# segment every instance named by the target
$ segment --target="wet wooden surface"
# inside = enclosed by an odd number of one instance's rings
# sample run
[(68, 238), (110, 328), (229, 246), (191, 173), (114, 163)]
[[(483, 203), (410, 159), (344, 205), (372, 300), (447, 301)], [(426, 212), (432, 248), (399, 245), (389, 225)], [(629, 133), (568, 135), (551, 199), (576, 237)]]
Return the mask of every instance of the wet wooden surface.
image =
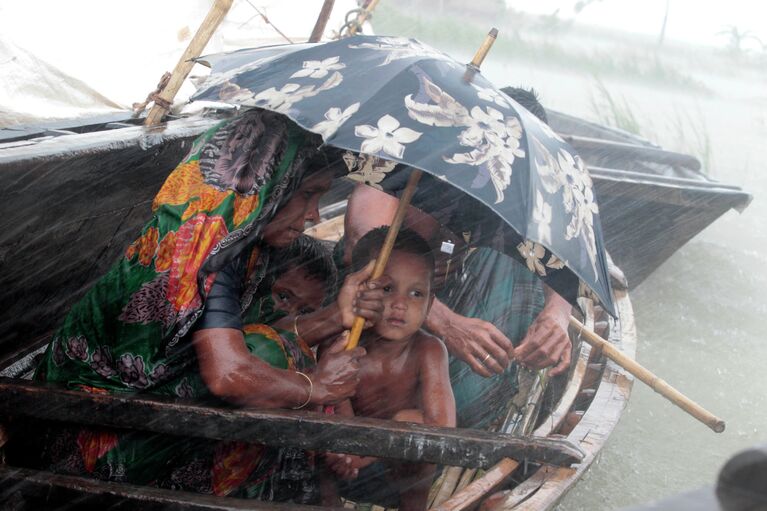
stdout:
[(299, 448), (468, 467), (488, 467), (507, 457), (561, 465), (576, 463), (582, 459), (582, 453), (570, 441), (524, 438), (478, 430), (442, 428), (360, 417), (349, 418), (309, 412), (285, 410), (250, 410), (209, 407), (146, 396), (89, 394), (4, 378), (0, 380), (0, 415), (7, 417), (28, 417), (85, 424), (111, 426), (191, 437), (237, 440), (280, 446), (293, 446)]
[[(27, 469), (0, 466), (0, 500), (3, 509), (10, 509), (16, 511), (33, 511), (76, 509), (123, 511), (240, 511), (307, 511), (319, 509), (315, 507), (293, 504), (282, 504), (196, 494), (187, 492), (132, 485), (123, 483), (119, 484), (72, 476), (61, 475)], [(339, 510), (343, 508), (323, 508), (323, 509)]]
[[(513, 490), (497, 493), (486, 500), (481, 509), (488, 511), (540, 511), (553, 509), (592, 464), (619, 420), (627, 403), (633, 383), (633, 378), (620, 367), (608, 360), (607, 365), (598, 387), (588, 408), (573, 426), (567, 437), (577, 444), (586, 453), (583, 462), (570, 468), (546, 466), (541, 467), (535, 475)], [(614, 296), (620, 319), (612, 327), (609, 339), (615, 346), (629, 356), (634, 357), (636, 348), (636, 332), (632, 307), (626, 291), (615, 291)]]

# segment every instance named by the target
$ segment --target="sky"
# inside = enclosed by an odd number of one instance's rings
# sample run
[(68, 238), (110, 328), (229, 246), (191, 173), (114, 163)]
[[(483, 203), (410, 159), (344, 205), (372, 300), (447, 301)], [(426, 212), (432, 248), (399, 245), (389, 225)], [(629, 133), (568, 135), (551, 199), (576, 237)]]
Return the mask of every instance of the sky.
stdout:
[[(669, 12), (666, 33), (667, 38), (685, 41), (692, 43), (719, 46), (727, 45), (727, 37), (716, 34), (729, 26), (735, 26), (741, 31), (750, 31), (767, 45), (767, 2), (760, 0), (669, 0)], [(595, 0), (581, 11), (576, 18), (578, 22), (634, 32), (657, 35), (661, 28), (667, 0)], [(573, 17), (576, 0), (506, 0), (507, 6), (519, 10), (537, 14), (550, 14), (559, 8), (559, 16), (565, 18)], [(754, 41), (748, 41), (748, 48), (759, 48), (759, 44)]]

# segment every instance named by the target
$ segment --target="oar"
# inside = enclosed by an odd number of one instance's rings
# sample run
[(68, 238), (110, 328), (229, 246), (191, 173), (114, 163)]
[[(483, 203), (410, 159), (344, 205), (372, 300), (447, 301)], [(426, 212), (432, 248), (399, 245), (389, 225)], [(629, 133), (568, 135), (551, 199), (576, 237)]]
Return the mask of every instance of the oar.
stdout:
[(233, 0), (216, 0), (176, 65), (166, 85), (159, 93), (152, 108), (148, 114), (144, 124), (149, 127), (160, 123), (163, 117), (168, 111), (175, 96), (195, 63), (191, 59), (198, 57), (205, 47), (213, 34), (231, 7)]
[[(370, 279), (376, 279), (382, 276), (395, 241), (405, 217), (407, 210), (422, 174), (422, 170), (414, 169), (410, 177), (400, 200), (393, 220), (390, 226), (382, 248), (376, 260), (372, 274)], [(470, 65), (477, 68), (483, 61), (494, 41), (497, 33), (497, 29), (492, 29), (473, 59)], [(346, 346), (347, 351), (356, 348), (365, 323), (364, 317), (356, 316)], [(373, 8), (377, 1), (370, 3)]]
[(725, 422), (708, 411), (690, 399), (653, 373), (634, 360), (622, 353), (610, 343), (589, 329), (571, 315), (569, 324), (580, 332), (584, 340), (596, 348), (601, 350), (603, 354), (667, 399), (695, 418), (709, 427), (716, 433), (722, 433), (725, 429)]

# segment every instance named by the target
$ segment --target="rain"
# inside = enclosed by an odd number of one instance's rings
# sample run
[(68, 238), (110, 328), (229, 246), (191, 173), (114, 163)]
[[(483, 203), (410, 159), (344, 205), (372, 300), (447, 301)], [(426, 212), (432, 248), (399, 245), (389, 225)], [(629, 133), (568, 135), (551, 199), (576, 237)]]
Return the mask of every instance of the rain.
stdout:
[[(612, 332), (636, 330), (635, 360), (728, 424), (718, 435), (636, 379), (626, 404), (619, 403), (602, 448), (601, 430), (596, 426), (579, 440), (600, 442), (594, 461), (576, 484), (546, 505), (562, 511), (609, 510), (643, 506), (693, 490), (711, 494), (723, 465), (738, 452), (767, 444), (767, 402), (763, 364), (767, 357), (762, 327), (767, 308), (761, 299), (767, 286), (767, 230), (762, 196), (767, 186), (758, 151), (767, 132), (767, 31), (763, 23), (767, 8), (748, 1), (637, 0), (380, 0), (361, 30), (368, 34), (412, 38), (468, 64), (492, 27), (499, 33), (481, 67), (481, 77), (496, 87), (532, 87), (549, 115), (549, 125), (571, 145), (591, 170), (606, 249), (629, 283), (624, 304), (630, 302), (632, 320), (608, 319)], [(4, 277), (3, 315), (2, 376), (32, 374), (14, 353), (31, 356), (30, 331), (37, 349), (61, 321), (71, 298), (86, 291), (79, 282), (64, 282), (69, 272), (80, 272), (90, 279), (106, 272), (134, 238), (164, 177), (190, 149), (187, 140), (213, 125), (205, 118), (179, 128), (115, 137), (107, 131), (72, 142), (71, 149), (97, 168), (99, 155), (90, 151), (107, 143), (116, 151), (153, 151), (158, 161), (175, 163), (164, 170), (147, 162), (125, 190), (109, 190), (109, 176), (93, 171), (74, 182), (58, 183), (67, 162), (60, 162), (41, 173), (35, 161), (7, 165), (25, 151), (26, 139), (48, 140), (45, 150), (55, 152), (56, 137), (73, 135), (66, 119), (97, 119), (101, 124), (129, 122), (120, 117), (138, 103), (152, 104), (152, 92), (163, 73), (171, 70), (211, 5), (211, 1), (104, 3), (81, 0), (62, 2), (35, 0), (0, 4), (0, 167), (16, 173), (5, 183), (3, 235), (0, 239), (0, 264), (13, 270)], [(323, 2), (306, 0), (292, 10), (273, 2), (236, 0), (202, 55), (258, 46), (306, 42)], [(383, 124), (346, 105), (333, 105), (332, 128), (359, 114), (358, 133), (370, 133), (367, 149), (406, 163), (409, 149), (417, 145), (416, 116), (412, 112), (399, 140), (385, 137)], [(62, 261), (46, 256), (41, 287), (22, 274), (18, 260), (45, 252), (47, 235), (55, 245), (67, 237), (86, 246), (90, 238), (101, 240), (89, 249), (87, 268), (78, 263), (70, 246)], [(176, 96), (173, 113), (182, 117), (206, 115), (210, 106), (189, 100), (211, 71), (198, 62)], [(434, 456), (435, 437), (418, 435), (382, 442), (375, 454), (400, 449), (415, 457)], [(517, 416), (503, 430), (514, 434), (545, 430), (546, 420), (526, 425), (526, 403), (516, 403)], [(548, 391), (546, 377), (522, 375), (518, 386), (548, 396), (564, 392), (556, 378)], [(355, 2), (337, 0), (324, 39), (337, 35)], [(325, 221), (352, 187), (336, 183), (321, 204)], [(344, 69), (333, 61), (297, 74), (300, 82), (322, 74), (322, 87), (338, 86), (323, 74)], [(357, 181), (382, 183), (386, 171), (360, 159)], [(29, 234), (26, 226), (68, 217), (57, 232)], [(73, 211), (69, 204), (86, 202), (78, 188), (87, 180), (94, 212)], [(33, 297), (49, 314), (39, 318), (20, 290), (36, 286)], [(615, 362), (603, 362), (616, 382), (629, 377)], [(537, 255), (528, 244), (531, 259), (559, 261), (551, 247)], [(499, 460), (477, 448), (476, 459), (487, 469)], [(55, 197), (44, 210), (29, 214), (37, 205), (36, 195)], [(450, 179), (426, 171), (427, 186)], [(467, 482), (478, 476), (471, 467), (458, 472)], [(114, 169), (128, 173), (130, 164), (114, 159)], [(581, 276), (593, 266), (587, 262), (570, 275)], [(576, 403), (594, 395), (594, 389), (574, 397)], [(353, 437), (347, 443), (360, 448), (365, 438)], [(513, 473), (528, 476), (526, 462)], [(490, 186), (493, 201), (504, 195)], [(421, 194), (413, 204), (431, 204)], [(465, 440), (481, 443), (484, 436)]]

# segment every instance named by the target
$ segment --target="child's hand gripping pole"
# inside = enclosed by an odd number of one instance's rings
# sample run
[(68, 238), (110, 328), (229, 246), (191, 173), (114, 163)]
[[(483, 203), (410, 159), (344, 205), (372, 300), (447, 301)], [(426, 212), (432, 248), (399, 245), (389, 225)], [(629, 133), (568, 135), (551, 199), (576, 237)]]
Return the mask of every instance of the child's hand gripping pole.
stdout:
[[(414, 169), (410, 176), (407, 184), (399, 203), (385, 240), (374, 266), (371, 279), (376, 279), (382, 276), (392, 250), (393, 246), (418, 183), (422, 175), (422, 171)], [(356, 316), (351, 331), (346, 348), (348, 350), (354, 349), (358, 344), (365, 322), (364, 317)]]

